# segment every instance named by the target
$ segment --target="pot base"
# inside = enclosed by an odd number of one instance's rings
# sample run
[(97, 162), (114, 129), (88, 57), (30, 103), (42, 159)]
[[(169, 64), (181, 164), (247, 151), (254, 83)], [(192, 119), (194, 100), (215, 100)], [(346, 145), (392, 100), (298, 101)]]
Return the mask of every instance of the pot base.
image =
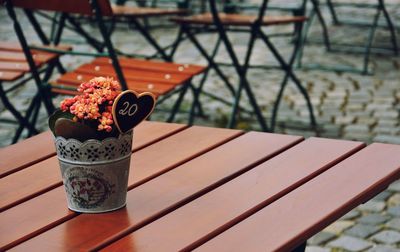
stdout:
[(74, 209), (70, 207), (67, 208), (70, 209), (72, 211), (79, 213), (80, 213), (97, 214), (110, 212), (118, 210), (126, 207), (126, 203), (118, 207), (112, 208), (105, 210), (98, 210), (82, 209)]

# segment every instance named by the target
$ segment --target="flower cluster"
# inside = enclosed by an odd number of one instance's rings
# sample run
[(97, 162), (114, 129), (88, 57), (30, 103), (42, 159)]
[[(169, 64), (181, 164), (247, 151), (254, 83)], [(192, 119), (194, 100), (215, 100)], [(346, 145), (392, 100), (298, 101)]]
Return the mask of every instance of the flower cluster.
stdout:
[(96, 77), (87, 82), (82, 83), (77, 90), (82, 93), (72, 98), (67, 98), (62, 101), (60, 107), (63, 112), (68, 111), (74, 115), (73, 121), (82, 123), (97, 121), (97, 130), (102, 131), (111, 132), (113, 128), (112, 106), (115, 98), (122, 92), (118, 81), (108, 77)]

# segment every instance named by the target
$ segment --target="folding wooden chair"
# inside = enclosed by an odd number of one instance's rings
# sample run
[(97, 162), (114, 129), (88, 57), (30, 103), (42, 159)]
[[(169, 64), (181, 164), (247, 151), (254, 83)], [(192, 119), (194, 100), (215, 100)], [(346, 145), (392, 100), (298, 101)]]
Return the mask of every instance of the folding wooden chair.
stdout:
[[(108, 0), (96, 0), (88, 1), (72, 0), (68, 1), (56, 0), (50, 2), (43, 0), (5, 0), (8, 12), (15, 22), (15, 27), (17, 30), (21, 28), (17, 18), (14, 14), (14, 7), (19, 7), (29, 10), (35, 10), (56, 11), (61, 12), (62, 22), (68, 21), (68, 14), (94, 15), (103, 39), (105, 47), (107, 51), (100, 54), (93, 54), (86, 52), (80, 52), (74, 51), (70, 52), (50, 49), (41, 49), (48, 51), (53, 52), (92, 56), (99, 56), (92, 61), (77, 67), (75, 70), (62, 75), (56, 80), (51, 83), (52, 87), (51, 91), (58, 94), (73, 95), (77, 93), (76, 88), (79, 84), (96, 76), (108, 76), (117, 78), (119, 80), (123, 90), (131, 89), (139, 92), (148, 91), (154, 93), (157, 97), (161, 97), (159, 103), (174, 94), (179, 93), (170, 115), (167, 121), (172, 121), (181, 104), (183, 97), (190, 87), (194, 93), (198, 90), (191, 83), (192, 77), (204, 71), (206, 67), (194, 65), (136, 59), (130, 58), (118, 58), (115, 50), (113, 46), (107, 29), (103, 21), (103, 16), (110, 16), (113, 14), (111, 5)], [(28, 48), (24, 34), (20, 31), (19, 39), (26, 42), (23, 45)], [(28, 50), (23, 50), (28, 58), (32, 58)], [(56, 38), (60, 39), (61, 30), (58, 30)], [(197, 103), (193, 102), (193, 107)], [(189, 117), (193, 116), (192, 112)]]
[[(180, 24), (183, 31), (200, 52), (207, 60), (210, 67), (214, 69), (221, 78), (232, 93), (234, 100), (231, 116), (228, 126), (233, 128), (236, 123), (236, 118), (243, 89), (248, 97), (253, 110), (261, 127), (265, 131), (274, 131), (278, 109), (284, 90), (289, 79), (293, 81), (304, 97), (307, 103), (312, 127), (316, 129), (316, 123), (311, 102), (307, 92), (293, 71), (292, 66), (298, 50), (299, 44), (295, 43), (294, 49), (290, 60), (286, 62), (263, 29), (269, 26), (278, 25), (295, 24), (296, 42), (298, 42), (303, 22), (307, 19), (305, 16), (265, 16), (268, 4), (268, 0), (264, 0), (257, 10), (259, 15), (234, 14), (219, 12), (215, 1), (210, 0), (209, 2), (211, 13), (206, 13), (187, 17), (175, 18), (173, 20)], [(250, 58), (253, 52), (254, 44), (256, 39), (261, 39), (272, 53), (279, 63), (279, 68), (286, 73), (281, 83), (280, 88), (273, 110), (270, 127), (269, 128), (264, 118), (258, 105), (250, 84), (246, 76), (249, 68), (252, 67), (250, 63)], [(221, 42), (224, 44), (240, 80), (236, 90), (220, 68), (220, 64), (214, 60)], [(241, 64), (227, 33), (236, 31), (250, 33), (250, 38), (245, 56), (244, 64)], [(196, 37), (196, 32), (201, 32), (205, 29), (209, 29), (205, 32), (218, 32), (220, 38), (211, 54), (203, 47)], [(268, 66), (254, 66), (261, 68), (268, 68)], [(305, 7), (305, 0), (303, 4)]]
[[(178, 33), (176, 40), (170, 44), (163, 46), (153, 36), (151, 30), (159, 26), (149, 25), (149, 21), (155, 19), (166, 18), (178, 15), (184, 15), (188, 13), (189, 0), (167, 1), (137, 1), (139, 5), (124, 5), (128, 0), (117, 0), (115, 4), (111, 4), (111, 8), (112, 14), (102, 17), (110, 37), (113, 33), (117, 25), (120, 24), (127, 25), (132, 30), (143, 36), (147, 43), (155, 50), (155, 54), (129, 54), (116, 49), (119, 55), (123, 55), (133, 57), (139, 57), (148, 59), (159, 58), (171, 63), (173, 53), (167, 51), (172, 50), (180, 40), (181, 35)], [(59, 15), (51, 16), (47, 13), (39, 12), (40, 15), (52, 21), (53, 25), (50, 37), (54, 38), (56, 33), (57, 25), (60, 30), (66, 28), (80, 35), (100, 53), (104, 50), (105, 44), (83, 28), (83, 24), (87, 23), (93, 18), (89, 16), (75, 15), (70, 14), (66, 16)], [(164, 7), (160, 6), (160, 2), (168, 2), (167, 6)], [(171, 3), (176, 4), (176, 8), (171, 8)], [(166, 28), (168, 25), (162, 24), (161, 27)], [(67, 26), (63, 19), (67, 19), (68, 24)], [(169, 26), (175, 25), (172, 22)]]
[[(329, 30), (325, 22), (325, 18), (320, 13), (321, 4), (319, 0), (311, 0), (313, 7), (309, 15), (310, 20), (304, 29), (304, 33), (303, 44), (306, 45), (307, 41), (307, 35), (316, 14), (317, 16), (322, 28), (322, 32), (323, 42), (327, 51), (330, 52), (359, 53), (363, 55), (363, 63), (361, 68), (337, 66), (325, 66), (314, 64), (302, 64), (303, 45), (299, 53), (298, 66), (307, 69), (320, 69), (331, 70), (341, 72), (352, 72), (364, 74), (373, 74), (369, 67), (371, 53), (375, 52), (382, 53), (390, 53), (398, 55), (399, 51), (399, 47), (397, 41), (396, 28), (388, 11), (387, 3), (383, 0), (376, 0), (376, 3), (367, 3), (360, 1), (337, 2), (332, 0), (326, 0), (326, 5), (331, 17), (333, 25), (338, 26), (350, 26), (367, 28), (367, 37), (364, 45), (355, 45), (354, 43), (338, 42), (335, 43), (331, 41)], [(365, 21), (349, 18), (345, 19), (339, 17), (336, 9), (340, 7), (366, 9), (375, 10), (375, 13), (371, 21)], [(378, 28), (384, 28), (389, 30), (391, 47), (375, 46), (372, 44), (375, 37), (375, 33)], [(383, 16), (386, 25), (379, 24), (379, 19)], [(315, 42), (314, 40), (308, 42)]]
[[(42, 52), (37, 50), (30, 50), (31, 58), (26, 58), (22, 48), (18, 42), (0, 42), (0, 98), (6, 109), (11, 113), (15, 120), (7, 119), (0, 119), (4, 123), (16, 123), (19, 125), (12, 139), (12, 143), (17, 142), (21, 135), (24, 129), (28, 129), (28, 136), (39, 133), (35, 126), (40, 107), (43, 101), (47, 112), (50, 115), (54, 110), (49, 91), (45, 84), (48, 80), (53, 72), (54, 68), (58, 67), (60, 71), (64, 71), (58, 61), (60, 55), (53, 53)], [(28, 108), (24, 116), (9, 99), (9, 94), (27, 82), (32, 80), (35, 82), (37, 87), (37, 91)], [(70, 50), (68, 46), (59, 46), (58, 49)]]
[[(151, 34), (150, 30), (158, 27), (150, 26), (148, 21), (152, 19), (166, 18), (178, 15), (184, 15), (188, 14), (189, 0), (165, 1), (154, 0), (150, 1), (139, 1), (142, 6), (138, 7), (122, 5), (112, 5), (113, 13), (113, 24), (118, 23), (127, 23), (131, 29), (139, 31), (140, 33), (146, 40), (157, 52), (153, 55), (144, 57), (151, 58), (159, 57), (166, 61), (172, 61), (172, 54), (174, 53), (168, 54), (168, 49), (174, 48), (176, 43), (180, 40), (182, 34), (178, 34), (176, 40), (169, 45), (163, 47)], [(161, 27), (167, 27), (166, 25), (162, 24)]]

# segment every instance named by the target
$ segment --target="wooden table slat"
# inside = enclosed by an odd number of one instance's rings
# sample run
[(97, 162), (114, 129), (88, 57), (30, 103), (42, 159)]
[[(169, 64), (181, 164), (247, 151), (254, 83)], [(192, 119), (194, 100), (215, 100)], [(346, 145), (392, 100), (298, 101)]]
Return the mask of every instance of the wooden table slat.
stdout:
[[(0, 178), (39, 162), (56, 154), (53, 138), (51, 131), (47, 131), (29, 138), (23, 141), (0, 149)], [(139, 149), (177, 132), (177, 131), (182, 130), (187, 126), (179, 124), (165, 123), (145, 121), (139, 124), (135, 130), (133, 149)], [(152, 134), (151, 138), (148, 137)]]
[[(135, 181), (135, 183), (127, 188), (131, 189), (141, 184), (190, 160), (205, 153), (210, 150), (235, 138), (244, 133), (239, 130), (235, 130), (221, 129), (205, 127), (193, 126), (166, 139), (144, 149), (141, 156), (132, 155), (131, 168), (134, 171), (129, 174), (130, 178), (130, 181)], [(142, 169), (137, 169), (135, 172), (135, 167), (146, 167)]]
[[(124, 75), (127, 80), (140, 81), (146, 81), (150, 83), (154, 82), (159, 83), (163, 83), (176, 86), (185, 82), (189, 80), (193, 76), (186, 74), (170, 74), (168, 75), (164, 73), (159, 73), (148, 71), (148, 72), (136, 70), (128, 68), (124, 68), (123, 71)], [(116, 77), (116, 73), (113, 67), (108, 65), (85, 64), (74, 70), (74, 72), (78, 73), (98, 75), (100, 73), (106, 76)]]
[(138, 230), (105, 248), (106, 251), (132, 250), (137, 251), (178, 251), (193, 243), (206, 239), (214, 233), (227, 228), (272, 202), (350, 155), (364, 146), (362, 143), (356, 142), (311, 138), (299, 144), (210, 192), (184, 206)]
[[(22, 52), (23, 50), (18, 41), (0, 41), (0, 50)], [(73, 48), (69, 45), (65, 44), (59, 44), (57, 45), (33, 45), (35, 46), (44, 48), (48, 48), (62, 50), (68, 51), (72, 49)]]
[[(11, 51), (3, 50), (0, 49), (0, 61), (7, 62), (26, 62), (25, 54), (22, 52)], [(52, 61), (53, 60), (59, 56), (58, 54), (45, 52), (35, 50), (31, 50), (32, 55), (33, 59), (36, 63), (40, 64)]]
[(140, 18), (162, 16), (176, 15), (180, 14), (180, 15), (188, 13), (187, 12), (187, 10), (183, 9), (168, 9), (164, 8), (146, 7), (126, 6), (116, 5), (112, 5), (112, 9), (114, 17), (118, 17), (125, 16), (131, 18)]
[[(203, 127), (192, 127), (161, 141), (154, 144), (154, 148), (151, 146), (137, 152), (132, 156), (131, 167), (131, 176), (129, 182), (130, 187), (133, 187), (143, 180), (148, 180), (145, 176), (153, 177), (152, 171), (158, 175), (160, 171), (168, 169), (181, 160), (189, 159), (231, 139), (242, 133), (239, 130), (215, 129)], [(61, 208), (66, 208), (65, 196), (58, 188), (41, 195), (12, 208), (0, 215), (0, 221), (3, 225), (0, 226), (0, 232), (4, 230), (8, 230), (8, 235), (0, 237), (1, 246), (7, 248), (20, 241), (28, 238), (36, 234), (38, 230), (51, 226), (46, 223), (51, 219), (51, 223), (58, 224), (60, 219), (71, 218), (75, 216)], [(279, 145), (277, 140), (273, 141), (279, 146), (285, 145), (289, 145), (299, 137), (283, 136), (282, 139), (288, 139)], [(58, 202), (56, 209), (50, 208), (46, 205), (40, 205), (40, 202)], [(158, 158), (159, 150), (170, 147), (169, 155), (163, 155)], [(248, 158), (253, 161), (254, 156), (252, 156)], [(138, 207), (134, 202), (130, 205)], [(188, 149), (188, 145), (193, 146)], [(193, 142), (197, 143), (194, 147)], [(19, 225), (15, 225), (17, 221)], [(277, 147), (274, 146), (275, 151)]]
[[(13, 62), (7, 61), (9, 62), (0, 61), (0, 70), (9, 71), (13, 71), (22, 72), (24, 73), (29, 71), (30, 70), (29, 66), (27, 62)], [(36, 65), (39, 66), (40, 64), (36, 62)]]
[(68, 210), (58, 165), (50, 132), (43, 134), (14, 146), (0, 149), (0, 250), (31, 251), (122, 251), (266, 251), (290, 251), (356, 206), (370, 199), (400, 177), (400, 145), (373, 144), (365, 148), (365, 144), (358, 142), (316, 138), (311, 138), (304, 141), (302, 137), (254, 132), (246, 133), (235, 130), (145, 122), (142, 130), (135, 130), (131, 170), (128, 184), (127, 207), (116, 211), (100, 214), (80, 214)]
[[(62, 184), (60, 173), (58, 160), (56, 156), (54, 156), (37, 163), (17, 172), (2, 178), (2, 182), (0, 185), (0, 193), (2, 196), (0, 199), (0, 210), (2, 211), (12, 206), (22, 202), (37, 195), (52, 189)], [(135, 130), (133, 142), (133, 150), (135, 151), (156, 142), (165, 137), (185, 128), (187, 126), (176, 124), (172, 124), (149, 122), (140, 125)], [(29, 184), (25, 183), (30, 180)]]
[(36, 197), (4, 211), (5, 212), (0, 213), (0, 234), (0, 251), (6, 250), (33, 236), (37, 235), (46, 230), (66, 220), (74, 217), (79, 214), (67, 209), (65, 192), (64, 188), (60, 186)]
[(168, 123), (149, 121), (144, 121), (138, 125), (134, 130), (132, 150), (136, 151), (155, 143), (187, 128), (189, 126), (181, 124)]
[(55, 148), (52, 134), (49, 130), (45, 132), (37, 135), (27, 139), (22, 142), (17, 143), (0, 149), (0, 178), (22, 169), (26, 167), (41, 161), (47, 158), (55, 155)]
[[(169, 92), (176, 87), (173, 85), (162, 83), (153, 82), (145, 81), (137, 81), (127, 80), (127, 84), (129, 89), (134, 90), (138, 92), (152, 92), (153, 94), (160, 95)], [(83, 82), (87, 81), (99, 75), (97, 74), (83, 74), (72, 72), (68, 73), (64, 74), (57, 79), (57, 82), (51, 83), (57, 86), (62, 85), (67, 85), (72, 88), (76, 88)]]
[[(9, 82), (14, 81), (20, 78), (24, 75), (25, 72), (23, 71), (9, 71), (0, 69), (0, 81), (4, 81)], [(0, 83), (4, 85), (6, 83)]]
[[(119, 57), (119, 61), (122, 67), (125, 68), (132, 69), (150, 71), (148, 70), (154, 71), (161, 72), (169, 74), (174, 73), (181, 73), (197, 75), (204, 71), (207, 67), (203, 66), (188, 64), (180, 64), (169, 62), (160, 61), (154, 60), (149, 60), (130, 58), (123, 57)], [(98, 57), (91, 62), (102, 65), (111, 65), (109, 58), (103, 57)]]
[[(277, 154), (302, 140), (300, 137), (251, 132), (230, 141), (142, 185), (128, 192), (127, 203), (127, 208), (119, 213), (109, 214), (81, 215), (49, 231), (33, 240), (34, 242), (44, 240), (51, 241), (49, 245), (46, 241), (42, 246), (54, 246), (50, 250), (64, 249), (79, 250), (87, 250), (113, 235), (129, 229), (136, 228), (151, 220), (160, 216), (182, 204), (222, 183), (228, 179), (250, 169), (259, 163)], [(26, 226), (25, 221), (32, 217), (23, 217), (24, 212), (21, 208), (17, 216), (11, 211), (4, 218), (5, 225), (0, 229), (9, 230), (11, 234), (4, 240), (15, 240), (23, 231), (31, 232), (38, 229), (47, 222), (37, 223), (36, 227)], [(57, 238), (63, 238), (65, 231), (74, 233), (79, 235), (70, 236), (67, 245)], [(254, 150), (243, 154), (243, 148)], [(35, 199), (25, 203), (27, 208)], [(59, 211), (52, 211), (49, 215), (53, 216)], [(42, 209), (35, 213), (41, 215), (39, 211), (47, 211)], [(14, 219), (18, 221), (18, 225), (15, 225)], [(134, 155), (141, 155), (139, 151)], [(54, 218), (60, 219), (62, 215)], [(65, 211), (61, 211), (65, 216)]]
[(381, 191), (392, 182), (400, 177), (400, 146), (384, 144), (372, 144), (304, 185), (298, 188), (284, 197), (213, 239), (199, 247), (197, 251), (261, 251), (265, 250), (272, 251), (289, 251), (359, 204), (363, 203)]

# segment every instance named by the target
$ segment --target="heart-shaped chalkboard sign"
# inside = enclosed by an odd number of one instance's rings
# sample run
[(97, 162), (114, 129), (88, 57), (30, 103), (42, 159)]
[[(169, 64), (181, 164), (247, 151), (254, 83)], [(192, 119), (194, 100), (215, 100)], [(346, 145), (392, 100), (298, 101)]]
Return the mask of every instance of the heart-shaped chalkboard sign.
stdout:
[(120, 132), (124, 133), (132, 129), (149, 116), (153, 110), (155, 105), (155, 97), (152, 93), (146, 92), (139, 94), (130, 90), (128, 90), (121, 93), (115, 100), (113, 104), (113, 116), (114, 122)]

